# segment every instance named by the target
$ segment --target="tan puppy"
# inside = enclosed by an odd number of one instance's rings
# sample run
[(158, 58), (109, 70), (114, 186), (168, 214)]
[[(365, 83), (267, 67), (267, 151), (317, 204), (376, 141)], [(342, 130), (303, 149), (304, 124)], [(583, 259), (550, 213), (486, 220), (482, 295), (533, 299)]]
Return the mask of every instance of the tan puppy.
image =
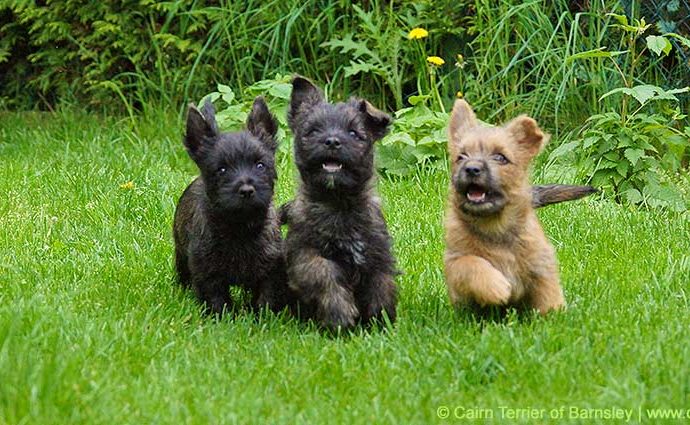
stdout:
[(529, 165), (532, 158), (538, 154), (548, 139), (531, 117), (520, 116), (501, 127), (486, 127), (479, 124), (470, 106), (463, 100), (456, 100), (450, 119), (448, 148), (452, 165), (452, 176), (445, 225), (446, 237), (445, 276), (451, 302), (478, 306), (525, 306), (533, 308), (544, 314), (565, 305), (559, 281), (555, 252), (543, 232), (532, 206), (532, 190), (528, 179)]

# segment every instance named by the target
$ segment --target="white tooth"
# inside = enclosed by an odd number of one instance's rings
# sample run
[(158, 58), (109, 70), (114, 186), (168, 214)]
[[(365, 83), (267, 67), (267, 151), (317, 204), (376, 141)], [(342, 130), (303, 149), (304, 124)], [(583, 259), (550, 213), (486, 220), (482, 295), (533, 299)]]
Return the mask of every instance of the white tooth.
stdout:
[(327, 164), (326, 163), (322, 164), (322, 166), (323, 169), (329, 172), (333, 172), (338, 171), (342, 169), (342, 164), (335, 164), (331, 163)]

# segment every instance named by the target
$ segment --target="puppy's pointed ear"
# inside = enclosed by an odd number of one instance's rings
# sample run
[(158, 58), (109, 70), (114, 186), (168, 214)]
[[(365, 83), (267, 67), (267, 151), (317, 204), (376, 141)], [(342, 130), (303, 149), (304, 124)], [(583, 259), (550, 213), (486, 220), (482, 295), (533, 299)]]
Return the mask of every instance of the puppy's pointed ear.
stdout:
[(278, 124), (275, 118), (269, 110), (262, 96), (257, 96), (253, 103), (252, 109), (247, 119), (247, 130), (273, 151), (278, 147), (275, 138), (278, 128)]
[(367, 101), (362, 99), (356, 99), (357, 108), (363, 115), (365, 124), (369, 133), (372, 135), (372, 141), (377, 141), (386, 136), (389, 130), (389, 127), (392, 121), (390, 115), (376, 108)]
[(183, 142), (190, 156), (195, 160), (199, 158), (204, 146), (212, 144), (218, 135), (217, 125), (215, 119), (215, 111), (212, 103), (208, 99), (203, 106), (201, 111), (192, 104), (189, 105), (187, 114), (186, 131)]
[(457, 150), (460, 137), (462, 134), (471, 128), (476, 127), (478, 123), (474, 112), (468, 103), (463, 99), (457, 99), (454, 104), (451, 114), (448, 127), (448, 149), (451, 159), (454, 160), (458, 153)]
[(309, 111), (318, 104), (324, 101), (324, 96), (320, 89), (307, 79), (297, 75), (292, 82), (292, 90), (288, 114), (288, 122), (291, 129), (295, 129), (300, 116), (301, 115)]
[(521, 151), (525, 153), (530, 159), (538, 154), (542, 148), (548, 141), (550, 137), (541, 130), (535, 120), (525, 115), (522, 115), (510, 121), (505, 127), (513, 136), (513, 140)]

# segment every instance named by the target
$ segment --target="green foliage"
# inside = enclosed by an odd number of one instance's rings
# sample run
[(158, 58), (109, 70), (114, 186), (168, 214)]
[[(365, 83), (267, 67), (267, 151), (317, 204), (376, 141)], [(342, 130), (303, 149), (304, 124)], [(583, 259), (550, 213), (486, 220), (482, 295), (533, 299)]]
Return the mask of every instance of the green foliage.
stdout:
[[(672, 47), (666, 36), (646, 36), (646, 47), (637, 53), (637, 40), (644, 35), (651, 26), (643, 18), (630, 23), (626, 16), (609, 14), (616, 23), (609, 25), (622, 31), (622, 50), (614, 52), (601, 48), (573, 55), (570, 60), (597, 59), (605, 58), (612, 61), (624, 85), (608, 91), (600, 97), (600, 101), (618, 94), (623, 94), (617, 111), (592, 115), (581, 131), (580, 139), (560, 146), (551, 153), (551, 158), (557, 158), (573, 152), (577, 153), (579, 172), (589, 177), (592, 184), (611, 191), (617, 200), (682, 211), (688, 209), (688, 203), (672, 177), (687, 161), (690, 154), (689, 126), (682, 129), (680, 122), (687, 117), (677, 109), (670, 108), (666, 103), (679, 101), (676, 95), (690, 91), (690, 87), (668, 90), (649, 84), (632, 85), (638, 80), (637, 67), (647, 49), (658, 56), (667, 55)], [(627, 98), (634, 98), (640, 104), (630, 113)], [(645, 109), (652, 109), (653, 104), (659, 104), (655, 112), (641, 112)]]
[(395, 120), (390, 134), (381, 141), (377, 151), (377, 166), (388, 175), (405, 176), (412, 174), (420, 167), (436, 169), (445, 169), (445, 163), (446, 155), (447, 137), (446, 132), (447, 114), (433, 111), (424, 104), (425, 98), (410, 98), (414, 106), (401, 109), (395, 113)]
[(319, 57), (319, 43), (330, 34), (343, 28), (338, 17), (348, 15), (350, 6), (333, 3), (313, 14), (307, 12), (316, 2), (279, 1), (251, 2), (239, 8), (235, 2), (223, 0), (207, 3), (191, 0), (165, 2), (141, 1), (109, 2), (85, 5), (64, 0), (56, 0), (47, 7), (27, 2), (0, 1), (0, 30), (3, 34), (0, 50), (0, 80), (1, 94), (13, 97), (16, 105), (52, 107), (60, 100), (81, 101), (96, 106), (112, 106), (118, 102), (129, 111), (155, 103), (168, 107), (183, 105), (185, 98), (196, 97), (205, 92), (213, 81), (227, 81), (241, 92), (244, 86), (280, 71), (317, 75), (338, 66), (338, 58)]
[[(130, 115), (149, 104), (178, 108), (190, 98), (197, 98), (221, 80), (239, 93), (256, 81), (273, 77), (277, 73), (285, 74), (298, 73), (331, 83), (346, 95), (356, 90), (382, 107), (402, 107), (403, 94), (415, 88), (405, 88), (409, 69), (397, 68), (396, 45), (403, 36), (397, 32), (401, 21), (441, 26), (435, 31), (450, 38), (463, 34), (465, 29), (451, 26), (452, 22), (464, 22), (466, 18), (456, 2), (446, 0), (438, 2), (408, 0), (384, 6), (372, 1), (362, 7), (339, 1), (326, 2), (289, 0), (249, 1), (239, 7), (237, 3), (227, 0), (208, 1), (184, 0), (161, 2), (131, 0), (117, 3), (107, 2), (87, 5), (63, 0), (51, 1), (49, 7), (30, 2), (0, 0), (0, 97), (19, 107), (54, 108), (59, 101), (77, 102), (95, 107), (122, 106)], [(361, 43), (366, 37), (375, 36), (376, 45), (352, 63), (348, 57), (323, 42), (342, 40), (347, 44), (343, 34), (351, 34), (354, 41)]]
[(551, 158), (558, 158), (570, 153), (577, 153), (577, 166), (582, 177), (588, 177), (591, 184), (613, 194), (617, 200), (635, 204), (643, 204), (653, 207), (662, 207), (680, 211), (688, 209), (688, 202), (672, 177), (681, 167), (682, 161), (690, 150), (689, 134), (682, 134), (668, 124), (685, 117), (677, 115), (672, 117), (660, 114), (637, 113), (624, 120), (618, 112), (609, 112), (592, 116), (583, 129), (578, 140), (560, 145), (551, 154)]
[[(366, 12), (358, 5), (353, 5), (358, 22), (357, 33), (347, 33), (343, 38), (338, 38), (322, 43), (322, 46), (327, 47), (342, 54), (348, 54), (351, 58), (350, 63), (343, 68), (345, 78), (361, 74), (372, 75), (383, 81), (383, 88), (387, 89), (387, 94), (393, 97), (396, 109), (402, 107), (402, 86), (406, 69), (403, 60), (406, 56), (401, 51), (401, 32), (396, 25), (397, 17), (391, 12), (375, 16), (374, 11)], [(382, 16), (383, 20), (375, 19)]]

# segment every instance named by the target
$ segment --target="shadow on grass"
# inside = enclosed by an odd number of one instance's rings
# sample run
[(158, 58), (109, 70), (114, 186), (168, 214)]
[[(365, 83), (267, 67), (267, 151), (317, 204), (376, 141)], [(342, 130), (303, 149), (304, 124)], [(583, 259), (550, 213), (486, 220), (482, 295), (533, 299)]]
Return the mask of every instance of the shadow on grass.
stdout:
[(531, 324), (543, 318), (535, 310), (524, 307), (491, 306), (487, 307), (482, 307), (476, 304), (469, 305), (456, 307), (454, 313), (456, 319), (465, 322), (478, 324), (483, 328), (489, 325), (507, 325), (516, 323), (523, 324)]

